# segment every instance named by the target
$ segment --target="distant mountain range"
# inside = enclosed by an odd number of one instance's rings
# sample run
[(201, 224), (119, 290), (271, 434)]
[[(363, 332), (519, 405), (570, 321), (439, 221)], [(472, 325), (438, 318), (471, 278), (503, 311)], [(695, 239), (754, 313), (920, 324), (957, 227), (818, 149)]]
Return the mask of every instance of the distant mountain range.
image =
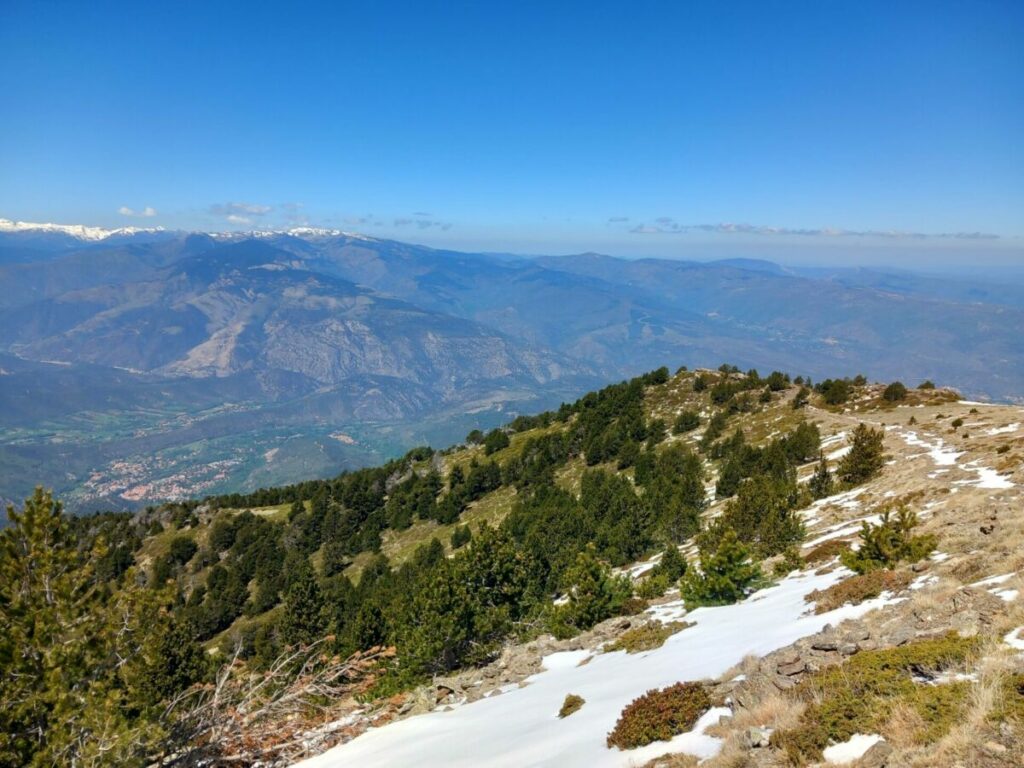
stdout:
[(705, 263), (647, 259), (631, 261), (594, 254), (532, 258), (460, 253), (324, 229), (216, 234), (0, 222), (0, 498), (19, 499), (38, 481), (54, 487), (75, 507), (134, 506), (153, 500), (241, 489), (332, 473), (395, 453), (417, 442), (450, 443), (475, 426), (492, 426), (513, 414), (555, 405), (599, 384), (673, 361), (690, 366), (728, 361), (744, 368), (779, 366), (813, 377), (862, 372), (879, 379), (941, 379), (971, 396), (1006, 399), (1024, 390), (1024, 288), (1014, 285), (867, 270), (799, 271), (744, 259)]

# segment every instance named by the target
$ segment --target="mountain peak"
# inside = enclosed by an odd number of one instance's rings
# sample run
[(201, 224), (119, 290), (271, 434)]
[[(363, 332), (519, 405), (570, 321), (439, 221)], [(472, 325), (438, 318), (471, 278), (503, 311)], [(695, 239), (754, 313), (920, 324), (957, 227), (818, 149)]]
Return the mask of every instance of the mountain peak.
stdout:
[(15, 233), (56, 233), (68, 235), (84, 241), (100, 241), (116, 235), (130, 235), (143, 233), (164, 232), (164, 228), (159, 226), (150, 228), (127, 227), (111, 229), (77, 224), (63, 224), (14, 221), (8, 219), (0, 218), (0, 232)]

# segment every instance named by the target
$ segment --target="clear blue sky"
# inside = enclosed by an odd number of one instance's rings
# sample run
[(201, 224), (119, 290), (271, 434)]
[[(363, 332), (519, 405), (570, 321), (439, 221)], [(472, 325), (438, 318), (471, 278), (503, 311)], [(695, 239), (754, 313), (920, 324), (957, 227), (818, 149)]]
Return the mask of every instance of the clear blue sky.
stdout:
[(601, 251), (631, 256), (766, 256), (791, 261), (1020, 259), (1024, 224), (1024, 2), (596, 2), (82, 3), (5, 1), (0, 12), (0, 217), (36, 221), (213, 229), (272, 227), (301, 221), (443, 246), (526, 252)]

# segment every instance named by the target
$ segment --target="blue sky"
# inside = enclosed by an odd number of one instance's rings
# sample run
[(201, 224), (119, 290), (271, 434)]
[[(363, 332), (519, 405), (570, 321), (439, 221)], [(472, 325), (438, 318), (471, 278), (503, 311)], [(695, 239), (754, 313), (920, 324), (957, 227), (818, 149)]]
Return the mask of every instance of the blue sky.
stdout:
[(446, 247), (548, 253), (593, 250), (628, 256), (760, 256), (795, 262), (1012, 262), (1024, 253), (1024, 2), (793, 2), (239, 3), (25, 3), (7, 0), (0, 11), (0, 217), (24, 220), (209, 229), (325, 225)]

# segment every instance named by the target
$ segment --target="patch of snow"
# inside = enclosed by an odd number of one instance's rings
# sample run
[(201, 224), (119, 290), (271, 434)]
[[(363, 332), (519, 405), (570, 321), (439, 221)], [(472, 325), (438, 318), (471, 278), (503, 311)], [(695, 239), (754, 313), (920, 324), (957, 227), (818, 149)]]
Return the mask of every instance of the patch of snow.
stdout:
[(962, 682), (977, 682), (979, 678), (976, 673), (964, 673), (944, 671), (935, 675), (924, 674), (919, 672), (914, 672), (911, 677), (916, 683), (934, 686)]
[(974, 481), (959, 481), (956, 485), (972, 485), (976, 487), (987, 489), (1006, 489), (1014, 487), (1014, 483), (1002, 476), (994, 469), (980, 465), (976, 461), (964, 466), (977, 473), (979, 477)]
[(544, 657), (541, 662), (543, 668), (549, 671), (555, 671), (561, 669), (576, 667), (586, 658), (593, 655), (592, 651), (585, 649), (572, 651), (556, 652)]
[(873, 525), (877, 525), (881, 520), (881, 514), (875, 514), (842, 523), (829, 529), (826, 533), (803, 544), (804, 548), (810, 548), (829, 540), (851, 535), (861, 532), (862, 524), (866, 522)]
[(1019, 591), (1015, 589), (1007, 589), (1003, 590), (992, 590), (991, 593), (1005, 602), (1013, 602), (1019, 595)]
[(1017, 650), (1024, 651), (1024, 626), (1016, 628), (1008, 633), (1003, 639), (1004, 643)]
[(1010, 433), (1017, 431), (1020, 427), (1020, 423), (1013, 423), (1005, 426), (993, 428), (986, 431), (985, 434), (991, 436)]
[(936, 551), (929, 558), (934, 562), (940, 563), (949, 559), (950, 555), (944, 552)]
[(847, 455), (852, 450), (852, 446), (848, 445), (839, 448), (827, 454), (826, 459), (833, 461), (841, 458)]
[(881, 736), (876, 734), (867, 735), (861, 734), (855, 734), (848, 741), (828, 747), (822, 751), (826, 762), (832, 764), (847, 764), (859, 759), (875, 744), (883, 740)]
[(925, 574), (914, 580), (909, 586), (909, 590), (918, 590), (930, 585), (938, 582), (938, 577), (933, 574)]
[(909, 431), (905, 431), (900, 433), (906, 443), (918, 447), (922, 447), (927, 449), (927, 453), (938, 466), (954, 466), (959, 456), (963, 455), (964, 451), (956, 451), (946, 447), (944, 441), (940, 438), (934, 443), (930, 443), (920, 438), (915, 432)]
[(680, 599), (653, 606), (647, 609), (645, 612), (661, 623), (665, 624), (681, 620), (687, 613), (685, 606), (684, 601)]
[(970, 584), (969, 586), (975, 587), (978, 586), (988, 586), (1001, 584), (1013, 578), (1016, 574), (1014, 571), (1009, 573), (990, 577)]
[(820, 444), (822, 449), (838, 442), (843, 442), (846, 438), (847, 433), (843, 431), (822, 439)]
[[(761, 591), (739, 605), (697, 609), (686, 616), (695, 625), (668, 638), (663, 646), (641, 656), (621, 653), (597, 655), (582, 668), (576, 664), (590, 652), (566, 652), (546, 657), (545, 670), (529, 678), (529, 685), (446, 712), (428, 713), (369, 730), (355, 739), (300, 764), (306, 768), (332, 768), (353, 765), (387, 765), (393, 768), (468, 768), (486, 764), (495, 768), (521, 768), (557, 765), (564, 768), (626, 768), (670, 751), (688, 752), (702, 758), (716, 754), (720, 745), (702, 732), (725, 711), (709, 710), (691, 733), (639, 750), (619, 751), (605, 747), (605, 738), (625, 706), (648, 690), (686, 681), (718, 676), (750, 654), (763, 655), (844, 620), (858, 616), (888, 603), (880, 598), (819, 615), (806, 613), (805, 595), (815, 589), (826, 589), (849, 573), (843, 568), (827, 574), (802, 573)], [(586, 704), (570, 717), (560, 720), (556, 715), (568, 692), (584, 697)]]

